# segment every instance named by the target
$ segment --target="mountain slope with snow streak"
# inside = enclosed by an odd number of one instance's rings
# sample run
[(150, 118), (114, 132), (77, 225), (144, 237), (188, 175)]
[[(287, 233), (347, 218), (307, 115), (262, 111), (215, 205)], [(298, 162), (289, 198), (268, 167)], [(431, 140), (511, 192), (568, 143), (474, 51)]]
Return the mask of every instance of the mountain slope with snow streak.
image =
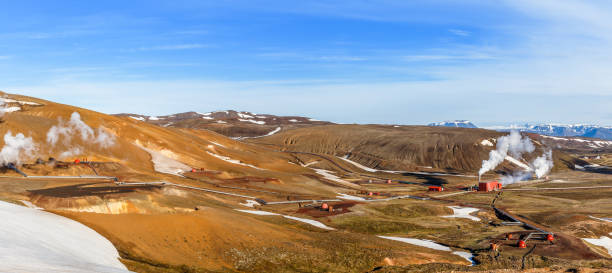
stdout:
[(204, 129), (214, 131), (221, 134), (238, 139), (259, 137), (271, 135), (276, 133), (282, 129), (287, 130), (294, 128), (298, 128), (321, 125), (331, 124), (331, 122), (320, 121), (311, 118), (296, 116), (281, 116), (266, 114), (257, 114), (249, 112), (228, 110), (203, 113), (195, 112), (188, 112), (162, 116), (150, 116), (134, 114), (117, 114), (114, 116), (125, 117), (165, 127)]

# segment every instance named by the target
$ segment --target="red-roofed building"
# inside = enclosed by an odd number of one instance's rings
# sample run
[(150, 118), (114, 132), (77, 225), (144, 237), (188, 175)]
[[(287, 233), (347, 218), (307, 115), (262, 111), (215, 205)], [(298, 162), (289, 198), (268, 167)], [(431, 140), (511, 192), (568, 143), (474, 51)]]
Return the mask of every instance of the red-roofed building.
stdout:
[(479, 185), (478, 191), (490, 191), (501, 190), (502, 188), (502, 183), (501, 183), (497, 181), (491, 181), (487, 182), (480, 182)]

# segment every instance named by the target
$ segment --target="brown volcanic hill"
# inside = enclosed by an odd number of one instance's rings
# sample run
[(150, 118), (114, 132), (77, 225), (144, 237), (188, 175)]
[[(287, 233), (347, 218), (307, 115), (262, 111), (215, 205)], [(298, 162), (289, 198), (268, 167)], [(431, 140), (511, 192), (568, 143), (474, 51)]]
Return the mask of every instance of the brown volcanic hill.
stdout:
[[(108, 115), (84, 109), (29, 97), (2, 93), (6, 102), (5, 107), (13, 108), (3, 116), (0, 125), (0, 134), (4, 135), (10, 131), (12, 135), (23, 133), (26, 138), (31, 137), (35, 146), (35, 152), (20, 157), (20, 163), (34, 164), (38, 157), (45, 161), (49, 158), (71, 162), (76, 158), (86, 158), (91, 161), (119, 164), (121, 173), (111, 172), (102, 175), (118, 176), (151, 181), (162, 179), (178, 182), (179, 176), (166, 173), (174, 173), (178, 169), (188, 171), (193, 168), (216, 172), (216, 179), (232, 179), (244, 177), (256, 177), (274, 179), (279, 183), (266, 183), (263, 187), (292, 188), (292, 183), (309, 183), (317, 180), (300, 175), (315, 173), (311, 170), (288, 162), (293, 158), (285, 153), (271, 151), (267, 148), (240, 142), (210, 131), (182, 128), (163, 127), (129, 118)], [(93, 130), (93, 137), (85, 141), (80, 133), (74, 132), (69, 142), (65, 142), (66, 138), (60, 135), (60, 140), (53, 146), (47, 140), (47, 135), (52, 127), (60, 124), (60, 118), (66, 125), (74, 112), (80, 114), (80, 120)], [(114, 145), (104, 147), (95, 142), (99, 134), (98, 127), (114, 139)], [(56, 169), (50, 170), (40, 167), (30, 167), (26, 174), (35, 175), (43, 172), (47, 175), (58, 173), (77, 173)], [(298, 187), (306, 192), (316, 190), (317, 186), (308, 188)]]
[(265, 114), (256, 114), (249, 112), (240, 112), (231, 110), (204, 113), (188, 112), (162, 116), (147, 116), (143, 115), (122, 113), (114, 116), (127, 117), (165, 127), (185, 128), (194, 129), (207, 129), (234, 138), (257, 137), (275, 133), (280, 131), (317, 125), (331, 124), (332, 122), (320, 121), (309, 118), (297, 116), (280, 116)]
[[(249, 140), (251, 142), (270, 145), (284, 151), (293, 151), (345, 157), (368, 167), (383, 170), (418, 170), (423, 168), (474, 173), (480, 169), (483, 160), (487, 159), (490, 150), (494, 148), (495, 138), (507, 134), (489, 130), (466, 128), (416, 126), (358, 125), (328, 125), (306, 128), (296, 129), (257, 139)], [(554, 156), (560, 168), (566, 165), (562, 160), (572, 160), (566, 155), (555, 152)], [(538, 147), (544, 148), (540, 143), (535, 143)], [(500, 167), (508, 167), (507, 162)]]

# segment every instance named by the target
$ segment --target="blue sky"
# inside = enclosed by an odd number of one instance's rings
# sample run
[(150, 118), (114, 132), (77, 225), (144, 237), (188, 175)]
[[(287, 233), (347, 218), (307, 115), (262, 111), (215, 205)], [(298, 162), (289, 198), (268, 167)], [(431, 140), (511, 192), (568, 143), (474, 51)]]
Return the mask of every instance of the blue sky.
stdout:
[(612, 4), (606, 1), (540, 0), (476, 1), (431, 0), (427, 1), (363, 0), (313, 1), (203, 1), (3, 1), (0, 16), (0, 90), (39, 97), (108, 113), (129, 112), (156, 115), (187, 111), (207, 111), (229, 109), (284, 115), (301, 115), (344, 123), (420, 124), (449, 119), (469, 119), (481, 126), (517, 122), (594, 123), (612, 125)]

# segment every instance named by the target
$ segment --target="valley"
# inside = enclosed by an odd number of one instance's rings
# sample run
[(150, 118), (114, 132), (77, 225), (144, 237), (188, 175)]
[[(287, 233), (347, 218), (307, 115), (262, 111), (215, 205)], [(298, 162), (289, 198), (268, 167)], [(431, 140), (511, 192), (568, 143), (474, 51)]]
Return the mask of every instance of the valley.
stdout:
[[(569, 270), (611, 270), (611, 250), (607, 240), (612, 235), (611, 216), (612, 178), (607, 171), (610, 155), (584, 146), (580, 150), (550, 145), (539, 135), (517, 135), (533, 147), (519, 156), (510, 153), (489, 171), (480, 174), (483, 162), (494, 153), (507, 134), (483, 129), (417, 126), (353, 125), (318, 123), (290, 126), (288, 121), (249, 131), (254, 137), (231, 137), (200, 125), (170, 126), (148, 122), (152, 117), (125, 115), (114, 116), (34, 98), (4, 93), (4, 112), (0, 126), (5, 142), (0, 154), (4, 164), (0, 171), (0, 199), (3, 206), (48, 213), (75, 224), (81, 224), (114, 246), (120, 266), (104, 270), (111, 272), (306, 272), (494, 272), (504, 270), (560, 271)], [(537, 159), (550, 148), (550, 167), (543, 176), (505, 182), (499, 191), (477, 191), (479, 183), (511, 177), (526, 170), (540, 168)], [(45, 247), (43, 255), (57, 255), (58, 249)], [(267, 135), (262, 133), (278, 125), (283, 129)], [(3, 228), (8, 237), (17, 232), (14, 227)], [(191, 115), (185, 123), (209, 115)], [(43, 238), (39, 244), (56, 244)], [(31, 256), (27, 259), (45, 262), (39, 257)]]

